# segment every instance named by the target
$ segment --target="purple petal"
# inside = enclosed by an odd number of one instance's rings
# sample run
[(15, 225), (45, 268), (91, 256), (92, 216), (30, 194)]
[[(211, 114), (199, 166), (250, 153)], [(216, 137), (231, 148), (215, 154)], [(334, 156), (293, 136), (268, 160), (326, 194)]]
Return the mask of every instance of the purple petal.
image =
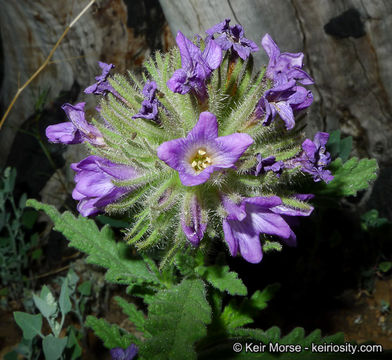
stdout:
[(291, 67), (295, 67), (302, 68), (303, 64), (303, 62), (304, 54), (300, 52), (301, 53), (289, 53), (285, 52), (280, 55), (279, 60), (287, 64)]
[(137, 355), (138, 351), (138, 349), (136, 345), (135, 344), (131, 344), (125, 351), (125, 360), (131, 360)]
[(157, 154), (158, 158), (165, 162), (169, 166), (176, 170), (184, 169), (182, 163), (183, 159), (183, 155), (186, 148), (186, 143), (185, 139), (181, 138), (182, 139), (176, 139), (166, 142), (162, 143), (157, 149)]
[(218, 44), (213, 40), (210, 40), (207, 44), (205, 50), (204, 50), (202, 55), (206, 63), (209, 67), (212, 71), (213, 70), (219, 67), (221, 63), (222, 59), (222, 50)]
[(116, 67), (112, 64), (108, 64), (100, 61), (98, 63), (102, 71), (101, 75), (97, 76), (96, 79), (98, 81), (105, 81), (107, 78), (111, 70)]
[(280, 54), (280, 50), (276, 43), (273, 40), (269, 34), (265, 34), (261, 42), (262, 46), (266, 52), (269, 57), (271, 62), (274, 63), (279, 56)]
[(276, 107), (278, 113), (281, 118), (285, 123), (287, 131), (288, 130), (292, 130), (295, 125), (295, 120), (294, 116), (293, 111), (289, 103), (284, 101), (279, 101), (281, 102), (277, 102), (273, 105)]
[(242, 257), (247, 261), (251, 263), (259, 263), (262, 259), (262, 253), (260, 241), (259, 237), (259, 233), (253, 231), (252, 224), (249, 219), (245, 219), (243, 222), (237, 221), (227, 220), (230, 227), (234, 239), (238, 242), (238, 246)]
[(236, 54), (237, 52), (237, 54), (241, 59), (245, 60), (249, 57), (251, 50), (246, 46), (244, 46), (240, 44), (234, 43), (233, 45), (233, 49)]
[(234, 220), (243, 221), (246, 216), (245, 208), (245, 204), (241, 203), (239, 206), (232, 201), (226, 196), (222, 196), (222, 204), (227, 212), (228, 214), (227, 219)]
[(219, 147), (219, 153), (215, 155), (214, 161), (214, 165), (224, 168), (228, 168), (233, 166), (247, 149), (254, 142), (252, 138), (248, 134), (240, 133), (237, 133), (229, 135), (220, 137), (215, 140)]
[(194, 128), (190, 132), (187, 137), (187, 140), (191, 140), (190, 139), (198, 141), (201, 140), (212, 140), (218, 137), (218, 123), (215, 115), (209, 112), (205, 111), (200, 114), (199, 119)]
[(317, 152), (317, 148), (315, 144), (309, 139), (306, 139), (302, 144), (302, 148), (305, 152), (310, 161), (315, 162), (315, 153)]
[(325, 147), (328, 141), (329, 137), (329, 133), (323, 132), (319, 132), (315, 134), (314, 141), (315, 145), (319, 148), (321, 147)]
[(157, 89), (157, 85), (155, 81), (147, 81), (143, 88), (142, 92), (145, 98), (146, 99), (152, 101), (155, 97), (155, 96)]
[(311, 76), (304, 71), (304, 70), (295, 68), (289, 71), (288, 73), (289, 78), (292, 78), (300, 82), (301, 84), (306, 85), (310, 85), (314, 84), (314, 80), (310, 77)]
[(70, 121), (74, 124), (74, 126), (80, 130), (80, 131), (85, 132), (85, 130), (88, 126), (89, 125), (86, 120), (85, 117), (84, 106), (85, 108), (85, 102), (82, 102), (75, 105), (72, 105), (67, 103), (62, 105), (61, 107), (65, 112)]
[(247, 207), (247, 211), (250, 215), (253, 227), (258, 233), (262, 233), (270, 235), (274, 235), (283, 238), (289, 238), (291, 231), (290, 227), (288, 225), (280, 215), (268, 211), (263, 211), (254, 205), (248, 204)]
[(84, 140), (79, 131), (71, 122), (66, 122), (53, 125), (46, 127), (46, 135), (49, 141), (54, 143), (73, 144), (78, 144), (83, 142)]
[(194, 246), (198, 246), (204, 235), (204, 233), (207, 227), (207, 224), (202, 222), (202, 217), (200, 204), (198, 202), (196, 196), (192, 200), (190, 204), (190, 222), (191, 223), (187, 224), (185, 215), (181, 215), (181, 225), (184, 232), (188, 239)]
[(217, 24), (207, 30), (206, 31), (207, 34), (212, 35), (215, 33), (221, 33), (229, 29), (229, 26), (230, 18), (226, 18), (225, 20), (220, 23)]
[(229, 247), (230, 252), (232, 256), (236, 256), (238, 252), (238, 240), (234, 237), (231, 226), (228, 221), (230, 220), (223, 220), (222, 226), (223, 225), (224, 236), (225, 240)]
[(280, 205), (272, 208), (271, 207), (271, 211), (277, 214), (288, 216), (309, 216), (312, 212), (314, 209), (311, 205), (308, 210), (296, 209), (295, 209), (285, 205)]
[(181, 68), (175, 71), (172, 76), (167, 82), (167, 85), (170, 90), (176, 93), (183, 94), (185, 94), (189, 92), (191, 88), (191, 86), (187, 84), (187, 74), (185, 70)]
[(194, 66), (194, 62), (201, 58), (201, 50), (188, 39), (179, 31), (178, 32), (176, 38), (176, 42), (180, 51), (182, 67), (185, 71), (192, 70)]
[(269, 197), (253, 197), (245, 199), (244, 201), (246, 204), (250, 204), (258, 206), (266, 209), (277, 206), (282, 204), (282, 203), (281, 199), (277, 196), (271, 196)]
[(227, 34), (223, 33), (225, 34), (222, 35), (218, 38), (214, 40), (219, 46), (224, 51), (229, 49), (233, 46), (233, 42), (228, 38)]
[(180, 179), (183, 185), (188, 186), (194, 186), (199, 185), (206, 182), (214, 171), (215, 170), (214, 166), (210, 166), (198, 174), (194, 173), (188, 173), (184, 171), (180, 171), (179, 174)]

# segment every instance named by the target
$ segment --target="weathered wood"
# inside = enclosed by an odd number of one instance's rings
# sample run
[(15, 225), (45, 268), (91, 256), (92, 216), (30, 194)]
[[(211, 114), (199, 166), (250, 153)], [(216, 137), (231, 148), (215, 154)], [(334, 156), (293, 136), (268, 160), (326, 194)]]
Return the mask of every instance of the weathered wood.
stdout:
[[(38, 98), (39, 92), (50, 88), (49, 101), (55, 99), (61, 91), (70, 89), (76, 81), (82, 89), (94, 82), (94, 78), (100, 71), (96, 61), (115, 63), (117, 72), (123, 72), (127, 69), (141, 66), (146, 57), (157, 48), (165, 49), (172, 44), (171, 32), (166, 29), (163, 16), (160, 10), (158, 0), (147, 0), (140, 3), (129, 0), (98, 0), (92, 7), (69, 32), (55, 53), (52, 62), (21, 95), (0, 132), (0, 167), (4, 165), (9, 151), (19, 127), (34, 111), (34, 105)], [(1, 108), (3, 113), (17, 91), (18, 85), (24, 83), (42, 63), (66, 27), (89, 1), (20, 0), (16, 1), (0, 0), (0, 32), (2, 41), (4, 77), (1, 85), (0, 98)], [(91, 101), (90, 107), (95, 107), (92, 98), (81, 93), (78, 101)]]
[[(261, 37), (266, 33), (270, 34), (283, 51), (294, 52), (301, 51), (305, 53), (305, 66), (317, 83), (312, 88), (315, 98), (314, 103), (310, 109), (308, 131), (311, 135), (317, 130), (331, 130), (340, 128), (344, 134), (353, 136), (355, 153), (361, 156), (376, 157), (381, 165), (382, 174), (390, 172), (392, 160), (392, 113), (391, 105), (392, 93), (392, 43), (389, 38), (392, 31), (392, 2), (378, 0), (370, 1), (352, 0), (334, 1), (312, 0), (187, 0), (181, 2), (181, 7), (176, 0), (160, 0), (162, 7), (173, 33), (180, 30), (188, 36), (198, 33), (202, 34), (206, 29), (228, 17), (235, 23), (239, 23), (243, 25), (247, 37), (260, 44)], [(255, 56), (255, 63), (259, 65), (268, 60), (262, 48)], [(383, 182), (381, 189), (391, 184)], [(390, 214), (392, 216), (392, 208), (389, 204)]]

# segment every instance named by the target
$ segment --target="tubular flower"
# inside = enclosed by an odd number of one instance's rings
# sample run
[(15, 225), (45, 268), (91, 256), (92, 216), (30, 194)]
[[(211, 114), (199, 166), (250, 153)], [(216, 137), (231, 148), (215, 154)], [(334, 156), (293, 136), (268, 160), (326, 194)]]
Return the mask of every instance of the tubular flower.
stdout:
[(274, 82), (274, 85), (280, 85), (294, 79), (304, 85), (309, 85), (314, 83), (313, 79), (302, 69), (304, 56), (303, 53), (281, 53), (279, 48), (268, 33), (263, 38), (261, 43), (269, 58), (269, 62), (266, 73), (266, 76)]
[(110, 354), (112, 358), (112, 360), (130, 360), (134, 359), (138, 352), (138, 348), (133, 344), (131, 344), (128, 348), (124, 349), (120, 348), (114, 348), (110, 350)]
[(253, 140), (249, 135), (237, 133), (225, 136), (218, 137), (218, 125), (216, 117), (212, 113), (206, 112), (202, 112), (196, 125), (189, 133), (186, 138), (172, 140), (164, 143), (158, 147), (157, 154), (159, 158), (172, 168), (178, 171), (180, 179), (183, 185), (188, 186), (193, 186), (201, 184), (207, 181), (213, 172), (224, 169), (233, 168), (235, 163), (253, 142)]
[(204, 100), (206, 93), (206, 89), (205, 82), (214, 70), (219, 67), (222, 59), (222, 52), (219, 46), (212, 40), (208, 41), (205, 49), (203, 52), (179, 31), (177, 34), (176, 40), (181, 56), (181, 60), (182, 68), (175, 71), (173, 75), (167, 83), (168, 88), (172, 91), (183, 95), (187, 93), (191, 90), (194, 90), (197, 95)]
[(54, 143), (73, 144), (77, 144), (86, 141), (94, 145), (100, 146), (105, 144), (104, 140), (101, 133), (97, 128), (86, 121), (84, 109), (85, 103), (83, 102), (75, 105), (65, 104), (62, 107), (70, 121), (54, 125), (48, 126), (46, 130), (46, 135), (49, 141)]
[[(223, 229), (225, 238), (232, 256), (236, 255), (238, 251), (244, 259), (251, 263), (257, 263), (261, 261), (263, 255), (259, 237), (262, 234), (277, 236), (287, 242), (295, 241), (295, 236), (290, 227), (282, 215), (287, 216), (302, 216), (306, 213), (298, 210), (291, 209), (283, 205), (282, 200), (275, 195), (270, 197), (258, 197), (246, 198), (238, 205), (232, 203), (227, 198), (223, 199), (223, 204), (228, 214), (223, 223)], [(311, 211), (306, 214), (310, 215)]]
[(144, 95), (144, 99), (141, 105), (141, 108), (137, 114), (132, 117), (133, 119), (142, 118), (150, 120), (155, 120), (158, 114), (158, 105), (159, 103), (155, 96), (157, 90), (157, 86), (155, 81), (148, 81), (143, 88), (142, 93)]
[[(325, 149), (327, 137), (319, 134), (313, 142), (304, 138), (295, 121), (296, 114), (312, 103), (312, 93), (303, 87), (313, 81), (302, 69), (303, 54), (281, 53), (270, 37), (264, 37), (262, 44), (271, 59), (265, 74), (253, 75), (253, 63), (249, 54), (258, 47), (245, 37), (241, 25), (230, 27), (228, 19), (208, 30), (206, 38), (197, 37), (194, 44), (179, 31), (176, 38), (177, 46), (167, 54), (158, 53), (146, 62), (146, 75), (141, 83), (133, 74), (128, 78), (117, 74), (111, 78), (108, 90), (108, 74), (113, 66), (101, 63), (102, 74), (87, 92), (102, 94), (98, 114), (100, 118), (99, 130), (85, 121), (83, 105), (64, 105), (71, 122), (48, 128), (47, 133), (51, 141), (71, 144), (87, 141), (92, 155), (73, 165), (76, 185), (72, 196), (79, 201), (78, 210), (85, 217), (101, 212), (120, 213), (124, 217), (129, 216), (130, 226), (125, 233), (125, 240), (142, 251), (155, 246), (165, 247), (166, 253), (163, 263), (186, 247), (208, 246), (214, 237), (223, 235), (232, 256), (239, 254), (252, 264), (260, 261), (271, 237), (292, 246), (297, 241), (291, 227), (298, 216), (308, 216), (313, 209), (307, 202), (311, 197), (297, 194), (301, 192), (300, 175), (304, 175), (315, 181), (328, 180), (331, 175), (326, 168), (330, 160)], [(279, 115), (286, 126), (274, 120)], [(104, 96), (109, 90), (116, 96)]]
[(132, 188), (116, 187), (111, 180), (123, 180), (135, 178), (138, 172), (132, 167), (113, 163), (108, 160), (95, 156), (89, 156), (78, 163), (71, 164), (71, 168), (76, 172), (75, 179), (76, 185), (71, 197), (79, 201), (78, 210), (83, 216), (89, 216), (99, 213), (107, 205), (114, 202), (126, 193), (132, 191)]
[(216, 43), (224, 50), (232, 49), (232, 51), (242, 59), (245, 60), (248, 58), (251, 52), (255, 52), (259, 50), (258, 46), (252, 41), (244, 37), (244, 31), (241, 25), (229, 26), (230, 19), (225, 19), (224, 21), (215, 25), (211, 28), (206, 31), (208, 35), (212, 36), (216, 33), (220, 35), (219, 37), (215, 39)]
[(305, 140), (302, 145), (303, 153), (297, 161), (299, 162), (302, 168), (302, 171), (312, 175), (315, 182), (318, 182), (322, 180), (327, 183), (333, 180), (334, 178), (329, 170), (325, 169), (329, 164), (331, 160), (330, 154), (326, 150), (326, 144), (329, 138), (329, 134), (324, 132), (318, 132), (315, 136), (313, 142), (309, 139)]
[(97, 82), (86, 88), (84, 91), (86, 94), (105, 95), (109, 92), (114, 93), (116, 93), (115, 92), (113, 88), (109, 83), (107, 79), (111, 70), (115, 67), (113, 64), (107, 64), (103, 62), (98, 62), (99, 65), (102, 70), (102, 71), (101, 75), (100, 75), (95, 78)]

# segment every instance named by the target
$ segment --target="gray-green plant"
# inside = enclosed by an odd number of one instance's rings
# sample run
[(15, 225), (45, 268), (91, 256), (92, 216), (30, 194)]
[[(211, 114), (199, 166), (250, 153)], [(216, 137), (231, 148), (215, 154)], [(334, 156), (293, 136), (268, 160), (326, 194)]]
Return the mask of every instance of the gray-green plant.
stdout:
[[(279, 359), (314, 359), (313, 354), (304, 349), (312, 344), (334, 343), (343, 344), (345, 339), (342, 333), (325, 337), (318, 329), (306, 336), (303, 328), (296, 328), (286, 336), (282, 336), (279, 328), (273, 327), (265, 331), (247, 327), (261, 311), (265, 309), (279, 288), (279, 284), (273, 284), (250, 295), (242, 280), (223, 263), (207, 264), (204, 250), (189, 249), (176, 256), (172, 265), (160, 270), (152, 257), (131, 255), (130, 247), (123, 242), (117, 242), (114, 233), (107, 224), (100, 229), (94, 220), (80, 216), (76, 217), (69, 212), (61, 214), (52, 206), (29, 200), (28, 204), (38, 210), (44, 210), (54, 223), (54, 229), (64, 234), (70, 242), (71, 246), (87, 254), (86, 262), (106, 268), (105, 278), (108, 282), (127, 286), (126, 291), (128, 295), (141, 298), (147, 306), (147, 313), (141, 310), (133, 303), (121, 297), (116, 297), (117, 302), (134, 326), (136, 331), (130, 332), (115, 324), (110, 324), (103, 318), (88, 315), (85, 325), (92, 328), (108, 349), (119, 347), (124, 349), (135, 343), (139, 349), (139, 359), (151, 360), (202, 359), (240, 359), (244, 358), (275, 359), (277, 354), (263, 353), (236, 353), (231, 349), (234, 343), (256, 342), (266, 344), (271, 343), (302, 345), (303, 351), (295, 354), (289, 353), (280, 354)], [(318, 354), (318, 359), (336, 359), (335, 354)], [(341, 354), (340, 359), (349, 358), (350, 354)]]
[(0, 295), (14, 300), (19, 299), (24, 296), (25, 291), (32, 287), (29, 268), (32, 260), (40, 259), (42, 252), (38, 247), (38, 234), (28, 235), (28, 231), (31, 231), (39, 213), (31, 209), (26, 209), (26, 201), (27, 197), (24, 193), (17, 202), (14, 195), (14, 190), (17, 173), (15, 168), (8, 167), (1, 173), (0, 180), (0, 286), (1, 284)]
[[(44, 285), (39, 294), (33, 294), (33, 302), (39, 313), (33, 314), (18, 311), (14, 313), (14, 317), (17, 324), (21, 329), (23, 333), (23, 338), (20, 344), (12, 352), (7, 355), (9, 360), (13, 358), (18, 354), (27, 359), (38, 359), (43, 354), (46, 360), (69, 359), (75, 359), (80, 358), (82, 351), (79, 341), (83, 339), (86, 335), (84, 323), (85, 317), (86, 304), (91, 294), (91, 282), (87, 280), (77, 286), (79, 278), (75, 272), (71, 269), (65, 277), (60, 278), (61, 289), (58, 299), (56, 299), (48, 286)], [(79, 330), (71, 325), (65, 326), (65, 322), (67, 315), (72, 313), (75, 315), (81, 325)], [(50, 329), (50, 334), (43, 334), (43, 319), (45, 319)]]

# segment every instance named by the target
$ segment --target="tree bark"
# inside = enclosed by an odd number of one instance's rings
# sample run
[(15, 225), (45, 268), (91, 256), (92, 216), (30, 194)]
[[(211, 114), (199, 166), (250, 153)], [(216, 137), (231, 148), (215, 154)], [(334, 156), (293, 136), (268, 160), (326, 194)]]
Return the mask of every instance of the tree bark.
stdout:
[[(34, 111), (34, 105), (37, 101), (40, 91), (50, 89), (49, 102), (57, 98), (61, 91), (69, 91), (75, 82), (82, 90), (94, 82), (94, 77), (101, 73), (97, 61), (116, 64), (116, 71), (123, 73), (128, 69), (140, 68), (146, 57), (156, 48), (165, 50), (173, 43), (171, 35), (166, 25), (157, 0), (146, 0), (142, 2), (136, 2), (132, 0), (98, 0), (71, 29), (55, 53), (51, 62), (20, 96), (0, 132), (0, 168), (5, 164), (9, 150), (21, 125)], [(67, 26), (87, 4), (88, 0), (83, 1), (21, 0), (16, 1), (0, 0), (0, 30), (3, 52), (3, 76), (0, 94), (1, 113), (2, 115), (18, 89), (18, 85), (23, 83), (37, 70)], [(88, 101), (87, 108), (94, 108), (93, 101), (81, 92), (78, 101)], [(58, 122), (66, 121), (65, 114)]]
[(389, 38), (392, 31), (392, 2), (378, 0), (370, 1), (352, 0), (334, 1), (312, 0), (187, 0), (181, 2), (181, 7), (176, 0), (160, 0), (165, 16), (174, 35), (179, 30), (189, 37), (196, 33), (203, 34), (205, 30), (226, 18), (231, 18), (233, 24), (239, 23), (245, 28), (245, 36), (258, 43), (260, 50), (255, 56), (255, 62), (258, 66), (269, 61), (260, 45), (261, 37), (266, 33), (270, 34), (282, 51), (293, 52), (303, 51), (305, 55), (305, 68), (316, 81), (312, 89), (315, 100), (309, 111), (308, 134), (312, 135), (318, 130), (329, 131), (340, 128), (343, 134), (353, 136), (354, 144), (354, 155), (377, 158), (382, 169), (371, 204), (378, 207), (392, 217), (392, 193), (389, 179), (392, 174), (392, 126), (392, 63), (390, 59), (392, 52), (392, 43)]

